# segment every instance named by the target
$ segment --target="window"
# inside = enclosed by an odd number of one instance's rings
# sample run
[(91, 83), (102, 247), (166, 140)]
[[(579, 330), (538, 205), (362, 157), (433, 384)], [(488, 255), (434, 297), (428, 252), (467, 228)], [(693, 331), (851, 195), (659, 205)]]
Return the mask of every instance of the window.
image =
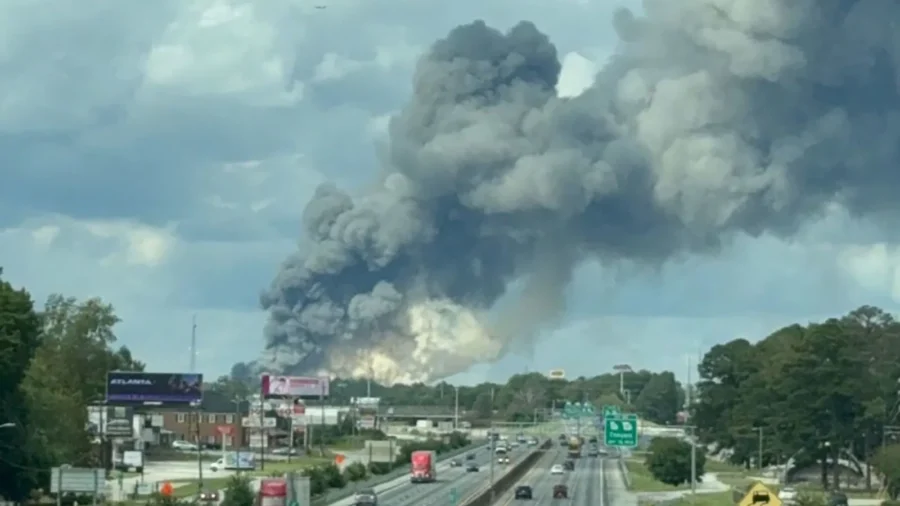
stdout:
[(225, 423), (228, 424), (233, 424), (234, 422), (234, 415), (230, 414), (226, 415), (225, 416)]
[(179, 423), (185, 423), (186, 419), (185, 413), (177, 413), (176, 416), (176, 422)]
[(217, 439), (215, 435), (210, 435), (206, 437), (206, 443), (209, 445), (214, 445), (217, 443)]
[(217, 415), (213, 414), (209, 414), (207, 418), (208, 423), (213, 424), (215, 424), (217, 421)]

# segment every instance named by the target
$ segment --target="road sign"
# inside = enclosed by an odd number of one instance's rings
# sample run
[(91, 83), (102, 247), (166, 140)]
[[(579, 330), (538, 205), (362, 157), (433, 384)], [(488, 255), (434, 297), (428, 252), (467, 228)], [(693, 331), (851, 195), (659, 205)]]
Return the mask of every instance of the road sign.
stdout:
[(603, 408), (603, 414), (604, 418), (614, 418), (618, 416), (620, 412), (618, 407), (613, 405), (605, 405)]
[(576, 419), (586, 417), (592, 417), (595, 413), (595, 407), (589, 403), (573, 402), (566, 402), (563, 408), (562, 417), (564, 419)]
[(628, 415), (624, 417), (610, 418), (605, 418), (604, 437), (604, 442), (606, 446), (617, 447), (638, 447), (637, 425), (637, 417), (633, 415)]
[(50, 483), (51, 493), (63, 493), (68, 492), (98, 494), (106, 489), (106, 470), (97, 468), (56, 467), (51, 469), (51, 478)]
[(758, 505), (775, 506), (782, 506), (782, 502), (775, 493), (772, 492), (767, 486), (760, 482), (756, 482), (748, 491), (741, 501), (740, 501), (738, 506), (754, 506)]
[(231, 425), (220, 425), (216, 427), (217, 432), (222, 435), (231, 435), (233, 428)]

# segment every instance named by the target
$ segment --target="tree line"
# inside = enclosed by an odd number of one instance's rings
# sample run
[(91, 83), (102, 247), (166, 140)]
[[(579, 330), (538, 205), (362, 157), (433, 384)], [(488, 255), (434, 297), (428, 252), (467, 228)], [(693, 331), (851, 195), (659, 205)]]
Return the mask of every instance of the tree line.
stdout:
[(838, 484), (840, 466), (832, 470), (825, 463), (846, 451), (867, 463), (879, 460), (873, 456), (897, 442), (900, 407), (900, 323), (880, 308), (863, 306), (843, 316), (803, 325), (795, 324), (779, 329), (755, 344), (743, 338), (714, 346), (705, 355), (699, 365), (696, 402), (691, 408), (692, 420), (699, 438), (716, 449), (731, 449), (731, 462), (744, 465), (758, 464), (760, 435), (763, 441), (762, 465), (782, 464), (793, 458), (800, 465), (820, 463), (822, 486)]
[[(642, 418), (660, 424), (674, 424), (684, 404), (684, 388), (670, 371), (658, 373), (641, 370), (624, 374), (625, 396), (620, 391), (620, 379), (617, 372), (570, 379), (552, 379), (541, 373), (516, 374), (504, 383), (487, 382), (472, 386), (458, 386), (458, 403), (464, 418), (474, 422), (495, 421), (525, 422), (544, 419), (552, 409), (560, 409), (566, 401), (591, 403), (595, 406), (614, 405), (621, 409), (639, 414)], [(380, 398), (381, 406), (417, 406), (454, 408), (457, 401), (457, 386), (444, 382), (431, 385), (421, 383), (386, 385), (360, 378), (338, 378), (331, 381), (329, 403), (347, 405), (355, 398), (370, 396)], [(259, 379), (241, 371), (236, 374), (222, 377), (206, 386), (206, 390), (216, 390), (232, 398), (247, 396), (259, 390)]]

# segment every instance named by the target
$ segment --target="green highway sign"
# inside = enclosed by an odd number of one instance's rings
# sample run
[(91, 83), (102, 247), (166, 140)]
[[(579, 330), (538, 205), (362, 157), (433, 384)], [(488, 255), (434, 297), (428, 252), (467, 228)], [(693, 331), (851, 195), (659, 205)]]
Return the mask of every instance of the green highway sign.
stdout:
[(576, 419), (595, 416), (595, 407), (589, 403), (573, 402), (566, 402), (563, 408), (562, 417), (564, 419)]
[(625, 447), (632, 448), (638, 446), (638, 425), (637, 416), (629, 414), (605, 419), (604, 436), (604, 445), (612, 447)]
[(603, 414), (604, 418), (613, 418), (618, 417), (620, 413), (618, 407), (613, 405), (607, 405), (603, 407)]
[(450, 494), (450, 498), (451, 504), (456, 505), (458, 502), (459, 498), (457, 489), (455, 487), (451, 489)]
[(291, 501), (290, 500), (289, 506), (299, 506), (299, 502), (295, 499)]

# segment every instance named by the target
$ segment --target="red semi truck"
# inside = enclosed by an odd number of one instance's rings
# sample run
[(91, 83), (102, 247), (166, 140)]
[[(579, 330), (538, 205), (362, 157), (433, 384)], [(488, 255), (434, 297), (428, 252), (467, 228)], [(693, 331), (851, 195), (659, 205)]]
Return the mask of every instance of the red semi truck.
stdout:
[(411, 453), (411, 475), (410, 479), (411, 483), (427, 483), (436, 481), (436, 453), (433, 451), (415, 451)]

